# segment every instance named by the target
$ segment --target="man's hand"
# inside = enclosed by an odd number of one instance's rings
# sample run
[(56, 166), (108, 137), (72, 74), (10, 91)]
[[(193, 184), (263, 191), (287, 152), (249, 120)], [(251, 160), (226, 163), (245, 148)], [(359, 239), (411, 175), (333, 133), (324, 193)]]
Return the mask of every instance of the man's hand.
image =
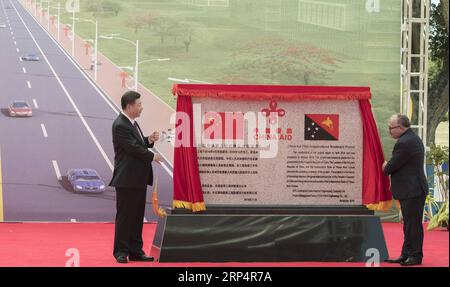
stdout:
[(155, 142), (159, 140), (159, 132), (153, 132), (148, 138), (150, 142)]
[(154, 161), (160, 164), (162, 161), (162, 159), (161, 154), (160, 156), (157, 152), (156, 154), (155, 152), (153, 160)]
[(384, 173), (385, 166), (386, 168), (387, 163), (385, 160), (384, 163), (382, 165), (382, 170)]

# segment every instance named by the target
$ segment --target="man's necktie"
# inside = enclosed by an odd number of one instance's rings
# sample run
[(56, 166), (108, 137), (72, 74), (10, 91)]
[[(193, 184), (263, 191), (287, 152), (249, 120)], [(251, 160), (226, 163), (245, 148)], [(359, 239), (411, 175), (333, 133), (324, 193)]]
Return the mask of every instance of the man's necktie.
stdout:
[(144, 143), (145, 143), (144, 139), (138, 124), (136, 120), (134, 123), (135, 124), (133, 124), (141, 138)]

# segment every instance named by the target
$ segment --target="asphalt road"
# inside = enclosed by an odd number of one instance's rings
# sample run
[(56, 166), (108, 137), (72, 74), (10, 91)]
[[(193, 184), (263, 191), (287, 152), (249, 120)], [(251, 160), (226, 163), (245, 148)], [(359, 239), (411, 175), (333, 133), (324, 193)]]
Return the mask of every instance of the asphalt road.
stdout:
[[(98, 195), (75, 194), (71, 189), (65, 176), (69, 168), (94, 168), (107, 184), (111, 180), (114, 157), (112, 143), (111, 126), (119, 111), (113, 102), (84, 77), (80, 69), (21, 5), (18, 1), (0, 0), (0, 23), (8, 24), (6, 28), (0, 28), (0, 145), (2, 176), (0, 181), (3, 201), (2, 211), (4, 221), (114, 221), (115, 211), (115, 193), (113, 188), (108, 187), (105, 193)], [(158, 191), (160, 204), (170, 207), (172, 195), (172, 171), (169, 164), (165, 162), (166, 169), (154, 163), (159, 182)], [(7, 109), (9, 103), (14, 100), (25, 100), (33, 106), (33, 118), (12, 118), (8, 116)], [(148, 188), (146, 220), (151, 221), (155, 220), (151, 206), (151, 187)], [(36, 62), (21, 61), (20, 57), (30, 52), (36, 52), (42, 60)]]

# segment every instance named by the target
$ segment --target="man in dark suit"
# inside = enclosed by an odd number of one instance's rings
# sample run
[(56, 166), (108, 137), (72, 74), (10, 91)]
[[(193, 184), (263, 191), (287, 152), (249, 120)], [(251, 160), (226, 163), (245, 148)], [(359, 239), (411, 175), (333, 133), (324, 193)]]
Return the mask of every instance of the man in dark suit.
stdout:
[(113, 123), (112, 129), (113, 143), (115, 155), (114, 171), (110, 186), (114, 186), (116, 190), (116, 206), (117, 210), (115, 222), (115, 228), (114, 249), (113, 254), (118, 263), (127, 263), (129, 258), (130, 261), (153, 261), (153, 257), (144, 255), (143, 246), (142, 233), (147, 190), (147, 185), (153, 185), (152, 161), (159, 162), (162, 160), (159, 154), (154, 153), (149, 150), (159, 138), (159, 133), (155, 132), (150, 137), (144, 137), (140, 128), (135, 119), (139, 117), (143, 109), (139, 93), (132, 91), (128, 91), (122, 96), (121, 100), (122, 112)]
[(403, 229), (404, 235), (404, 241), (400, 257), (395, 259), (388, 259), (387, 262), (394, 263), (399, 263), (404, 266), (421, 265), (423, 256), (423, 239), (424, 235), (423, 230), (422, 220), (425, 201), (428, 191), (428, 186), (426, 177), (424, 171), (424, 146), (422, 141), (410, 128), (410, 122), (407, 116), (398, 114), (391, 117), (389, 124), (389, 130), (392, 137), (397, 140), (393, 150), (392, 156), (389, 162), (384, 162), (382, 167), (384, 174), (391, 176), (391, 189), (394, 199), (399, 200), (404, 223)]

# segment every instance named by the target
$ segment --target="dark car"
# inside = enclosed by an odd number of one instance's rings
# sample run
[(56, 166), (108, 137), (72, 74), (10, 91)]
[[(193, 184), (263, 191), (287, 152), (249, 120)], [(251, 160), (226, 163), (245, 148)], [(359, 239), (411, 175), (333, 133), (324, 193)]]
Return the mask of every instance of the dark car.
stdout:
[(8, 108), (9, 115), (12, 117), (20, 116), (25, 117), (31, 117), (32, 115), (32, 109), (30, 105), (27, 102), (23, 101), (15, 101), (11, 103)]
[(35, 53), (30, 53), (26, 54), (27, 55), (20, 57), (23, 59), (21, 60), (28, 61), (38, 61), (40, 60), (39, 56)]
[(68, 180), (72, 186), (74, 192), (83, 193), (101, 193), (105, 191), (105, 183), (100, 177), (95, 170), (91, 169), (70, 169), (67, 173)]

